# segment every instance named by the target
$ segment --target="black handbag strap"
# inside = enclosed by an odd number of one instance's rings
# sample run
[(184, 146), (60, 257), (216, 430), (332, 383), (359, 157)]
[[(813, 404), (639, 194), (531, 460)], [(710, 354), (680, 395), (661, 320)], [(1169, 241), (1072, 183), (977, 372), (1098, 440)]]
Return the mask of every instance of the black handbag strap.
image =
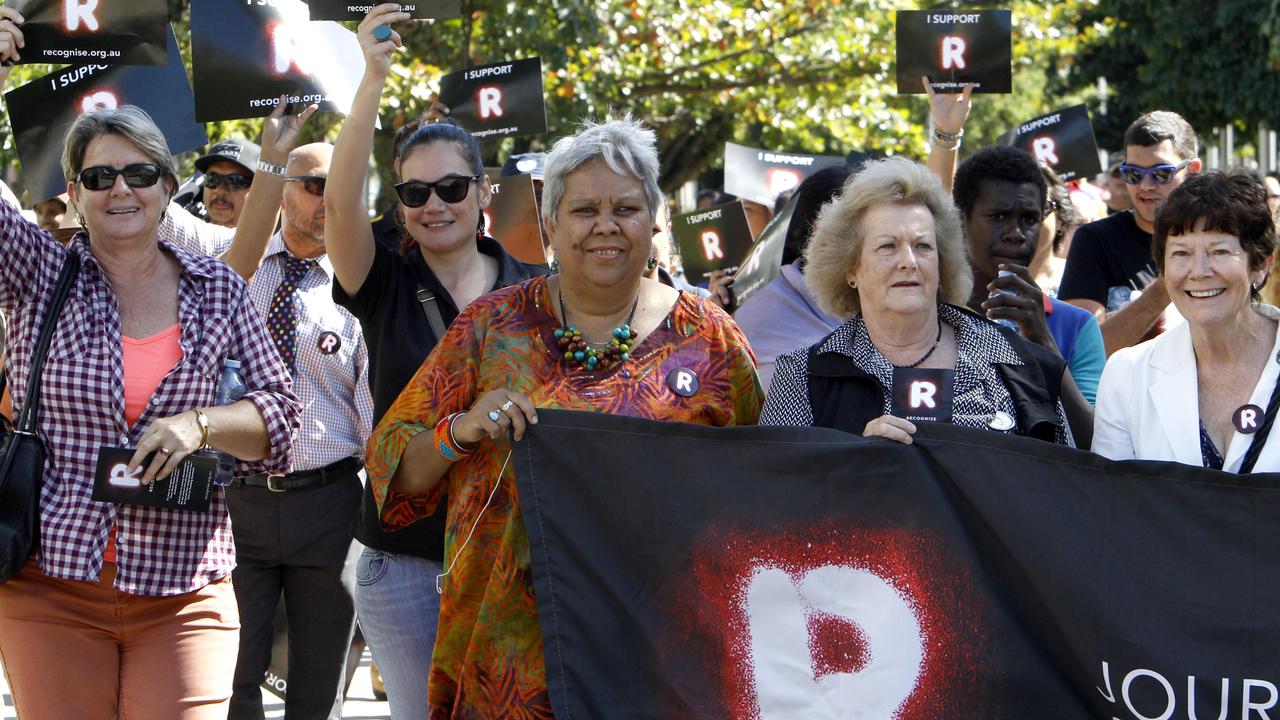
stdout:
[[(1273, 390), (1265, 412), (1263, 422), (1257, 433), (1255, 433), (1240, 467), (1239, 474), (1250, 474), (1258, 459), (1280, 411), (1280, 380), (1278, 380)], [(1279, 363), (1280, 358), (1276, 358)]]
[(45, 359), (65, 301), (78, 273), (80, 260), (75, 251), (68, 249), (56, 283), (50, 303), (43, 319), (35, 350), (32, 356), (29, 375), (23, 407), (14, 424), (17, 432), (34, 433), (39, 401), (39, 383)]
[(417, 290), (417, 297), (422, 306), (437, 342), (443, 339), (446, 329), (442, 315), (439, 309), (436, 295), (419, 283)]

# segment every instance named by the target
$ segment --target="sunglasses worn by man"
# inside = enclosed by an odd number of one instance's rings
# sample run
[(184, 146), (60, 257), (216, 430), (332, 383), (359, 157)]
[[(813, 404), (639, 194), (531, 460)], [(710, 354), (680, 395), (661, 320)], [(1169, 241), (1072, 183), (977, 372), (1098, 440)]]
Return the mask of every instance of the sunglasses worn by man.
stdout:
[(156, 184), (163, 175), (162, 169), (158, 165), (147, 163), (134, 163), (119, 169), (108, 166), (95, 166), (83, 169), (77, 177), (77, 181), (86, 189), (96, 191), (108, 190), (113, 187), (118, 176), (123, 176), (127, 185), (132, 188), (139, 188), (150, 187)]
[(1171, 164), (1163, 164), (1150, 167), (1144, 167), (1123, 163), (1118, 166), (1118, 171), (1125, 184), (1132, 185), (1140, 185), (1145, 176), (1151, 176), (1154, 183), (1158, 185), (1164, 185), (1172, 181), (1176, 174), (1188, 165), (1191, 161), (1185, 160), (1175, 165)]
[(236, 173), (228, 174), (222, 174), (211, 172), (207, 172), (204, 176), (203, 183), (204, 187), (211, 189), (217, 189), (224, 187), (230, 191), (236, 191), (245, 189), (251, 186), (253, 175)]
[(434, 182), (428, 182), (416, 180), (409, 180), (396, 184), (394, 188), (402, 203), (406, 206), (412, 208), (421, 207), (427, 203), (433, 190), (444, 203), (455, 203), (460, 202), (466, 198), (472, 183), (480, 179), (480, 174), (470, 176), (449, 176)]
[(290, 176), (285, 178), (285, 182), (295, 182), (302, 183), (303, 189), (309, 194), (315, 196), (323, 196), (325, 191), (326, 182), (327, 178), (323, 176)]

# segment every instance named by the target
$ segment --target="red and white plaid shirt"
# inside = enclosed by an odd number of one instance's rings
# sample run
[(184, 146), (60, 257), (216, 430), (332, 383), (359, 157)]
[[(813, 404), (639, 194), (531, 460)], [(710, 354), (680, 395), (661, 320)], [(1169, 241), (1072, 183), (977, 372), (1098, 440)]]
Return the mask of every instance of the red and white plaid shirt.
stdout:
[(174, 232), (161, 232), (160, 246), (174, 255), (182, 267), (178, 295), (183, 358), (161, 382), (138, 422), (130, 429), (125, 420), (119, 308), (115, 294), (90, 249), (88, 235), (80, 232), (65, 249), (7, 203), (0, 202), (0, 309), (8, 316), (6, 368), (16, 409), (22, 407), (33, 349), (66, 251), (81, 257), (81, 270), (64, 306), (40, 380), (41, 404), (37, 430), (48, 452), (41, 499), (39, 567), (49, 576), (96, 582), (102, 569), (104, 548), (113, 523), (117, 531), (117, 590), (141, 595), (162, 596), (190, 592), (231, 573), (236, 561), (224, 492), (215, 487), (209, 511), (197, 512), (97, 502), (90, 499), (97, 454), (101, 446), (134, 446), (152, 421), (213, 403), (222, 362), (229, 357), (240, 359), (249, 399), (266, 422), (270, 451), (263, 461), (238, 463), (236, 475), (288, 472), (291, 441), (298, 425), (299, 408), (288, 373), (248, 297), (245, 282), (221, 261), (194, 255), (166, 241)]

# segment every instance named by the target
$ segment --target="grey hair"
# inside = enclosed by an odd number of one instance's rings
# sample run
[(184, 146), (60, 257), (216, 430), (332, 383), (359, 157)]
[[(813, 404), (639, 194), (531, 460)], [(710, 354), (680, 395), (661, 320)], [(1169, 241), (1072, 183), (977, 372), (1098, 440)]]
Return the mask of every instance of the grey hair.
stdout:
[(113, 110), (104, 109), (90, 112), (78, 117), (67, 132), (61, 160), (63, 172), (68, 180), (74, 179), (83, 168), (84, 159), (89, 145), (94, 139), (107, 134), (116, 134), (129, 141), (153, 163), (159, 167), (164, 175), (169, 179), (171, 195), (177, 188), (177, 168), (164, 136), (149, 114), (135, 105), (125, 105)]
[(901, 157), (891, 158), (870, 163), (847, 181), (840, 195), (823, 207), (815, 224), (811, 240), (805, 252), (805, 276), (822, 309), (841, 318), (847, 318), (861, 312), (859, 292), (849, 286), (846, 275), (858, 269), (866, 231), (861, 225), (869, 210), (878, 204), (921, 205), (928, 209), (934, 220), (939, 264), (939, 301), (963, 306), (969, 299), (973, 283), (961, 222), (952, 198), (935, 175), (924, 166)]
[(564, 194), (567, 176), (584, 164), (598, 158), (603, 159), (610, 169), (619, 174), (637, 179), (641, 182), (651, 214), (655, 214), (662, 201), (659, 183), (659, 160), (656, 145), (656, 134), (640, 122), (628, 117), (602, 123), (586, 122), (580, 131), (557, 141), (546, 158), (544, 171), (541, 214), (554, 227), (559, 206)]

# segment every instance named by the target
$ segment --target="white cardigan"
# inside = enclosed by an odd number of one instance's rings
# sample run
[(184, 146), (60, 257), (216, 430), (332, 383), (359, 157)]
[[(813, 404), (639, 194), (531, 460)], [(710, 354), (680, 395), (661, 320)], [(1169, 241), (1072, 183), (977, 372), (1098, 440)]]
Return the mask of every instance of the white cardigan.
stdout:
[[(1189, 325), (1184, 322), (1155, 339), (1116, 352), (1107, 362), (1098, 387), (1092, 451), (1112, 459), (1170, 460), (1197, 466), (1202, 465), (1199, 431), (1197, 370)], [(1280, 374), (1280, 332), (1271, 352), (1273, 361), (1267, 363), (1251, 394), (1250, 403), (1265, 409)], [(1280, 424), (1278, 420), (1254, 468), (1254, 472), (1280, 471)], [(1224, 471), (1237, 472), (1254, 436), (1235, 432), (1224, 456)], [(1270, 305), (1256, 305), (1255, 310), (1268, 319), (1280, 320), (1280, 310)]]

